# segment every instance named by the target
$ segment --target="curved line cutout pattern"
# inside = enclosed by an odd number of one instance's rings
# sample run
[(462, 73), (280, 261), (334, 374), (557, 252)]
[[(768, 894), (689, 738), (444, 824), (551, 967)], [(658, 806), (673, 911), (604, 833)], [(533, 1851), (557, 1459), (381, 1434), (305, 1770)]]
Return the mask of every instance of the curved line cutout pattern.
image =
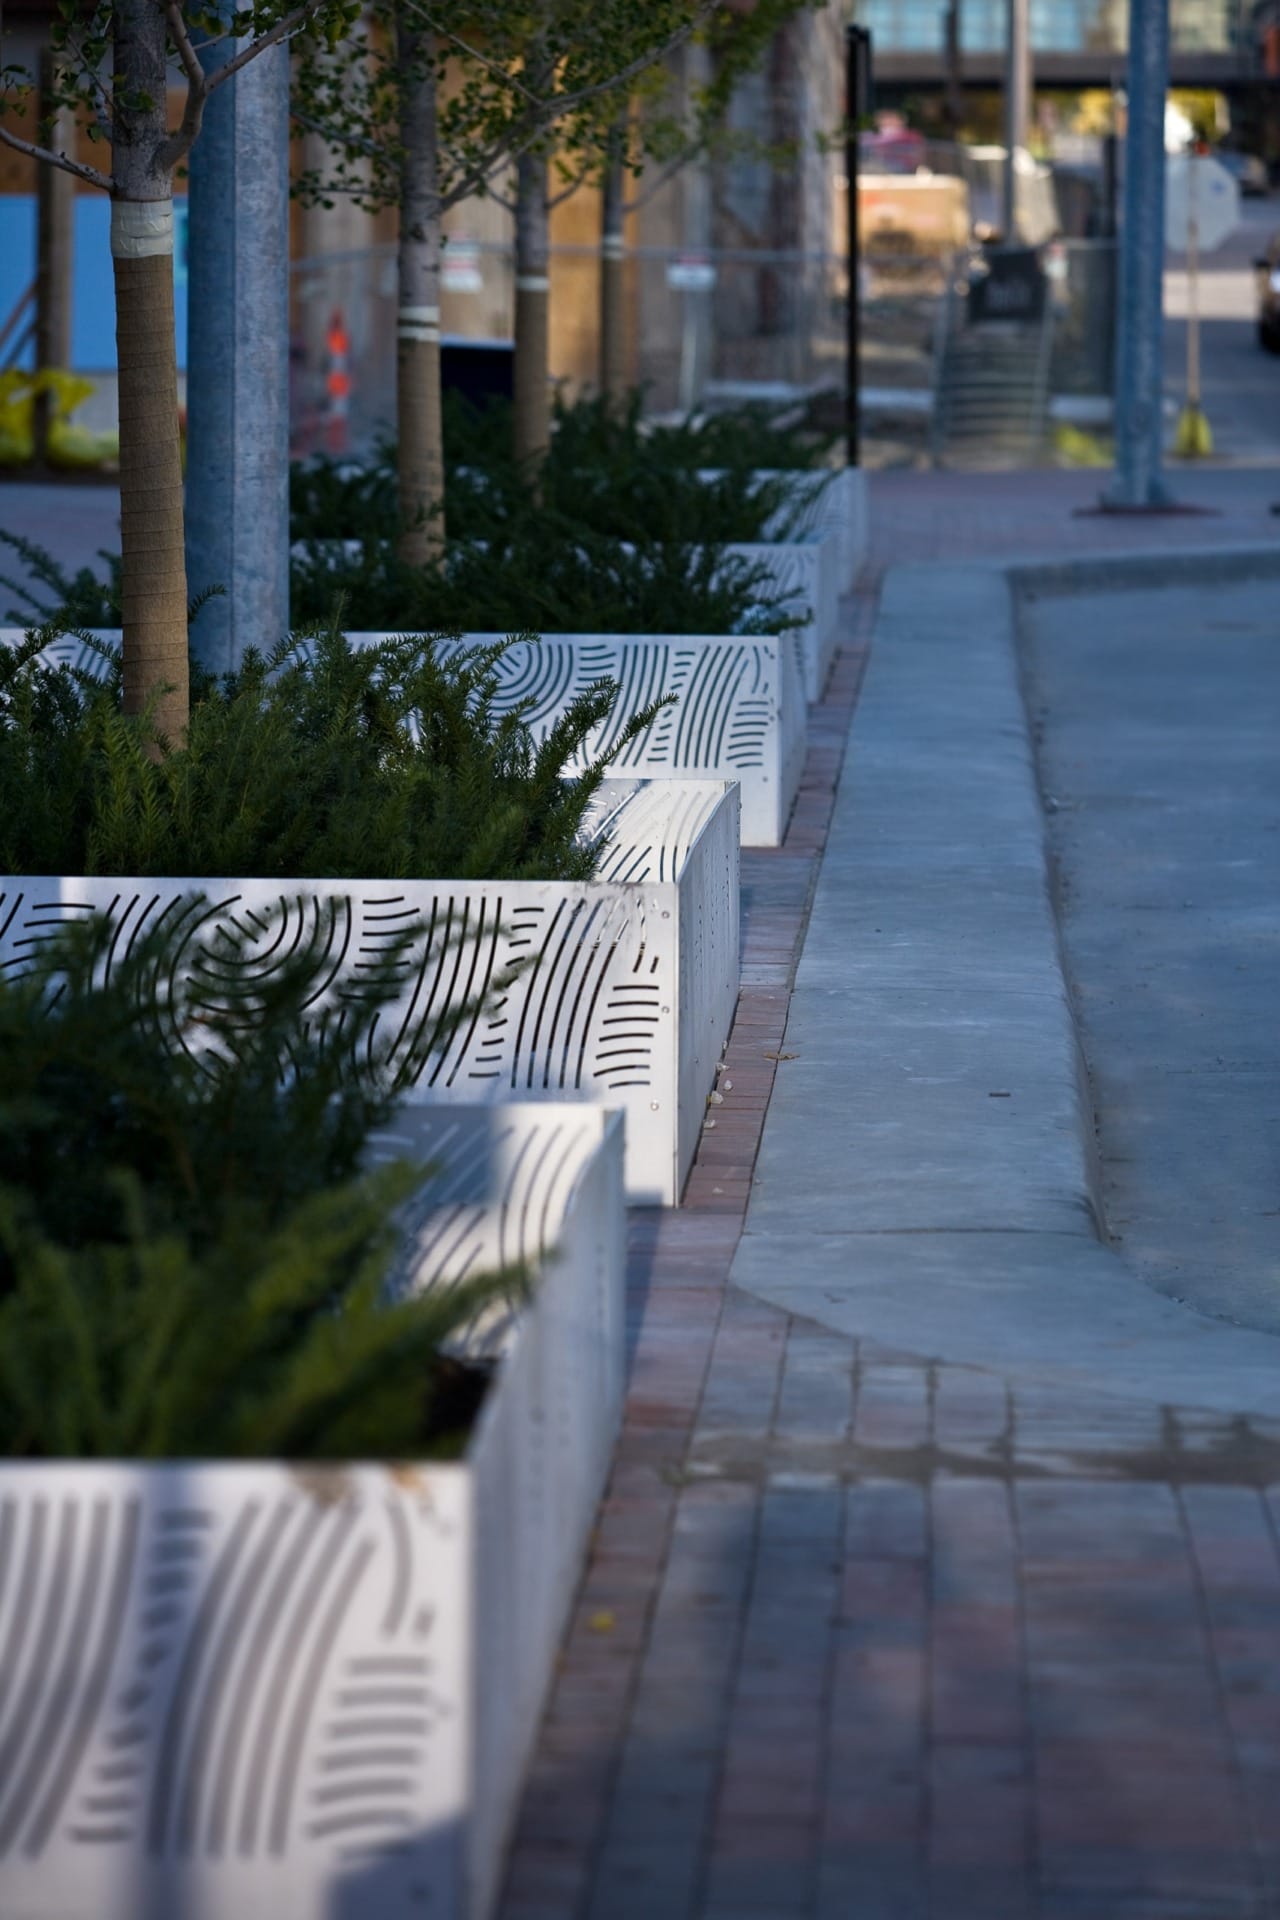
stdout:
[(378, 1914), (384, 1920), (490, 1911), (495, 1875), (618, 1424), (624, 1373), (622, 1138), (619, 1117), (594, 1108), (523, 1107), (427, 1115), (409, 1145), (438, 1150), (443, 1169), (437, 1221), (426, 1216), (420, 1282), (434, 1284), (454, 1270), (433, 1253), (430, 1232), (457, 1205), (489, 1200), (492, 1243), (511, 1251), (556, 1242), (462, 1463), (295, 1467), (277, 1463), (0, 1463), (0, 1914), (58, 1913), (60, 1920), (285, 1920), (285, 1916)]
[[(523, 705), (535, 738), (544, 739), (570, 703), (603, 677), (617, 680), (620, 693), (609, 716), (592, 732), (571, 771), (605, 754), (621, 776), (733, 778), (743, 789), (743, 845), (778, 845), (794, 800), (796, 782), (789, 777), (792, 737), (803, 735), (806, 678), (821, 670), (802, 661), (798, 684), (789, 654), (799, 657), (811, 649), (808, 627), (796, 639), (663, 636), (544, 636), (540, 642), (513, 644), (497, 663), (495, 711), (501, 714)], [(750, 548), (751, 557), (764, 558), (799, 610), (819, 596), (818, 544), (790, 544)], [(96, 674), (104, 668), (100, 655), (74, 636), (63, 636), (44, 649), (41, 659)], [(664, 708), (647, 729), (613, 753), (630, 716), (662, 696), (675, 694), (677, 705)], [(501, 636), (473, 634), (463, 637), (462, 648), (491, 643)], [(383, 635), (354, 633), (351, 642), (372, 644)], [(105, 645), (115, 645), (119, 636), (105, 632), (96, 637)], [(456, 650), (453, 642), (440, 642), (441, 652)], [(0, 641), (19, 637), (4, 630)]]
[[(717, 896), (712, 921), (722, 929), (708, 961), (726, 991), (736, 992), (737, 792), (719, 782), (606, 781), (595, 797), (585, 831), (605, 843), (598, 879), (588, 882), (364, 883), (293, 893), (267, 881), (0, 880), (0, 969), (19, 970), (60, 925), (91, 913), (108, 917), (114, 930), (106, 972), (145, 926), (175, 916), (183, 929), (170, 975), (151, 984), (140, 1016), (154, 1023), (158, 1039), (209, 1069), (213, 1064), (209, 1028), (198, 1023), (180, 1028), (170, 1011), (186, 988), (199, 1008), (229, 1010), (240, 1024), (252, 1020), (255, 992), (300, 948), (311, 952), (316, 968), (310, 1015), (325, 1043), (342, 1044), (346, 1016), (389, 941), (407, 931), (425, 949), (405, 962), (399, 997), (380, 1015), (377, 1043), (419, 1100), (591, 1099), (627, 1109), (628, 1187), (633, 1197), (673, 1204), (697, 1137), (675, 1094), (682, 1050), (710, 1055), (704, 1097), (728, 1024), (679, 993), (679, 943), (708, 919), (707, 887)], [(715, 860), (693, 861), (709, 835), (718, 849)], [(731, 812), (733, 843), (713, 828)]]
[[(85, 1888), (106, 1890), (123, 1850), (156, 1866), (222, 1859), (244, 1862), (326, 1845), (340, 1827), (343, 1848), (385, 1839), (419, 1824), (434, 1765), (459, 1708), (440, 1680), (449, 1667), (434, 1631), (452, 1596), (432, 1593), (464, 1517), (434, 1485), (365, 1468), (308, 1472), (272, 1466), (121, 1467), (79, 1464), (73, 1489), (66, 1473), (34, 1466), (10, 1477), (3, 1509), (7, 1584), (27, 1590), (35, 1619), (54, 1623), (41, 1643), (28, 1636), (24, 1654), (15, 1610), (0, 1612), (0, 1664), (27, 1699), (26, 1736), (0, 1782), (0, 1911), (25, 1910), (17, 1890), (68, 1858)], [(291, 1670), (272, 1717), (261, 1707), (285, 1663)], [(251, 1793), (276, 1819), (244, 1821)]]
[[(457, 1283), (477, 1273), (519, 1267), (535, 1271), (550, 1257), (601, 1139), (601, 1115), (595, 1106), (515, 1103), (484, 1108), (414, 1106), (404, 1108), (371, 1144), (374, 1160), (402, 1158), (430, 1168), (430, 1178), (403, 1209), (404, 1252), (391, 1284), (398, 1290), (414, 1292)], [(504, 1351), (515, 1321), (512, 1308), (497, 1308), (462, 1333), (469, 1350), (495, 1355)]]

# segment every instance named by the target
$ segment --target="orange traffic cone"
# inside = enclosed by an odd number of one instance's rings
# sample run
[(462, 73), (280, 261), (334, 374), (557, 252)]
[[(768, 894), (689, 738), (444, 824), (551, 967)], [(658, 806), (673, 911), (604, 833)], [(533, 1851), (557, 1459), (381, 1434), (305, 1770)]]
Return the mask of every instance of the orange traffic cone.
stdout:
[(349, 407), (352, 384), (349, 366), (350, 341), (341, 310), (334, 309), (326, 335), (327, 366), (325, 384), (326, 406), (326, 447), (331, 456), (340, 456), (348, 451)]

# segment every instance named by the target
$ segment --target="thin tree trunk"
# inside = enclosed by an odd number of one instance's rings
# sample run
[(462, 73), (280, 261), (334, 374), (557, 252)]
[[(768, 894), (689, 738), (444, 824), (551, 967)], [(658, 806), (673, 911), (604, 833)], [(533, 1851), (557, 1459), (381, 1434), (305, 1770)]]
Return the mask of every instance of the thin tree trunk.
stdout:
[[(37, 371), (69, 368), (70, 354), (74, 181), (66, 171), (54, 165), (37, 168), (37, 247), (35, 363)], [(56, 75), (53, 53), (45, 48), (40, 58), (41, 118), (52, 118), (51, 148), (74, 154), (76, 133), (74, 114), (65, 107), (53, 111), (52, 96)], [(50, 428), (56, 411), (55, 395), (47, 389), (35, 394), (33, 409), (34, 454), (38, 467), (48, 462)]]
[(514, 451), (517, 462), (536, 472), (546, 455), (550, 440), (549, 367), (549, 266), (546, 156), (524, 155), (517, 164), (515, 337), (513, 378), (514, 392)]
[(180, 745), (188, 722), (187, 606), (174, 309), (172, 178), (155, 158), (166, 137), (166, 36), (164, 12), (153, 0), (116, 0), (114, 46), (116, 97), (130, 102), (117, 116), (112, 161), (116, 183), (111, 212), (111, 244), (115, 284), (119, 395), (123, 616), (122, 650), (125, 712), (138, 713), (153, 701), (156, 726), (170, 746)]
[(622, 149), (624, 135), (622, 122), (612, 130), (602, 189), (602, 228), (600, 266), (600, 383), (602, 395), (611, 410), (621, 411), (627, 391), (624, 280), (624, 204), (625, 178)]
[(398, 553), (407, 564), (428, 565), (440, 559), (445, 547), (443, 434), (440, 361), (441, 215), (438, 173), (436, 80), (434, 35), (415, 30), (404, 10), (397, 16), (397, 44), (407, 83), (401, 126), (404, 154), (401, 175), (397, 357), (398, 474), (400, 519)]

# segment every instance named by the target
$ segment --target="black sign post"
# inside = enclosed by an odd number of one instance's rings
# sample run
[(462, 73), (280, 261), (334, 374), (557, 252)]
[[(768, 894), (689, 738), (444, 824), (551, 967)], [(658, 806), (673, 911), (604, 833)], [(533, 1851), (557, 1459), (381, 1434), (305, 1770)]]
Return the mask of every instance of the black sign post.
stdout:
[(848, 281), (846, 365), (846, 458), (852, 468), (860, 464), (859, 420), (860, 400), (860, 313), (858, 197), (859, 131), (872, 112), (872, 41), (869, 29), (851, 24), (846, 34), (846, 157)]

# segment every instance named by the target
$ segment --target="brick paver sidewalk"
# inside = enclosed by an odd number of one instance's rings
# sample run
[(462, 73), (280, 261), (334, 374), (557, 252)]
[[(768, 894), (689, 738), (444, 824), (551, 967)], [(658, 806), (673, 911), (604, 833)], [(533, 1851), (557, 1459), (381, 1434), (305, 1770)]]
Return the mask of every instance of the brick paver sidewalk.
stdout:
[[(1280, 1428), (1123, 1404), (871, 1347), (789, 1316), (727, 1285), (770, 1091), (780, 1062), (790, 985), (868, 642), (874, 590), (861, 601), (826, 702), (812, 713), (812, 746), (798, 813), (782, 850), (744, 854), (744, 985), (720, 1088), (682, 1209), (631, 1214), (629, 1282), (633, 1360), (625, 1427), (517, 1828), (501, 1920), (1163, 1920), (1273, 1920), (1280, 1915)], [(876, 498), (907, 505), (900, 532), (914, 560), (996, 547), (1037, 552), (1093, 476), (999, 476), (1022, 486), (992, 503), (986, 476), (924, 476), (927, 498), (893, 475)], [(1266, 476), (1232, 494), (1231, 538), (1265, 537)], [(1186, 544), (1186, 523), (1151, 521), (1132, 545)], [(1117, 546), (1105, 521), (1096, 548)]]

